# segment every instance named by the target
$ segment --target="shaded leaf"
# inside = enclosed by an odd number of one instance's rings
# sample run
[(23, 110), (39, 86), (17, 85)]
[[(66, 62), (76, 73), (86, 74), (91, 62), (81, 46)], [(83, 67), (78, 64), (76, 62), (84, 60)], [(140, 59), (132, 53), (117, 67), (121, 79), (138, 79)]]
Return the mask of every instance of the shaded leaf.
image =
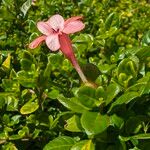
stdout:
[(114, 106), (123, 104), (124, 102), (126, 104), (133, 100), (137, 97), (139, 97), (139, 93), (135, 92), (128, 92), (126, 93), (121, 96), (114, 102), (112, 104), (109, 110), (109, 113), (111, 111)]

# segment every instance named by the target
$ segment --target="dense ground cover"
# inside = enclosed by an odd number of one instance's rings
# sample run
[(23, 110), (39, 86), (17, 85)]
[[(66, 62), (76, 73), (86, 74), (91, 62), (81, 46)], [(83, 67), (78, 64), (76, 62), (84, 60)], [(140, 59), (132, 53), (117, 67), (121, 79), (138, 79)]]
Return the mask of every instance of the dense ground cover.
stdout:
[[(2, 0), (0, 3), (0, 114), (0, 142), (2, 150), (23, 150), (27, 149), (34, 150), (42, 149), (47, 150), (110, 150), (149, 150), (150, 144), (150, 40), (150, 4), (148, 0), (80, 0), (37, 0)], [(31, 41), (41, 34), (37, 29), (36, 25), (37, 21), (46, 20), (54, 14), (60, 14), (66, 19), (72, 16), (83, 16), (83, 21), (85, 24), (85, 29), (80, 32), (70, 35), (76, 57), (88, 80), (96, 85), (95, 87), (82, 83), (77, 73), (68, 59), (67, 60), (61, 52), (51, 52), (44, 43), (36, 49), (29, 49), (28, 46)]]

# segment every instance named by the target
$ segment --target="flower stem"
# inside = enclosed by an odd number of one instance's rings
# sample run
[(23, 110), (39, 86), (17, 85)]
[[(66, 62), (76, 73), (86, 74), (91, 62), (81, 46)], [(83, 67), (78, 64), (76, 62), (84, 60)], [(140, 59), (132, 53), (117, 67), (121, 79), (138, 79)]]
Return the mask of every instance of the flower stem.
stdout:
[(72, 65), (73, 65), (80, 77), (83, 83), (87, 83), (88, 81), (85, 76), (82, 70), (77, 61), (75, 57), (73, 57), (75, 58), (71, 60)]
[(60, 48), (62, 52), (65, 56), (72, 64), (74, 68), (75, 68), (78, 73), (80, 77), (83, 82), (83, 83), (87, 83), (88, 81), (82, 71), (82, 70), (79, 65), (77, 60), (76, 59), (75, 55), (74, 54), (71, 41), (68, 35), (63, 33), (60, 35), (59, 36), (59, 40), (61, 48), (60, 46)]

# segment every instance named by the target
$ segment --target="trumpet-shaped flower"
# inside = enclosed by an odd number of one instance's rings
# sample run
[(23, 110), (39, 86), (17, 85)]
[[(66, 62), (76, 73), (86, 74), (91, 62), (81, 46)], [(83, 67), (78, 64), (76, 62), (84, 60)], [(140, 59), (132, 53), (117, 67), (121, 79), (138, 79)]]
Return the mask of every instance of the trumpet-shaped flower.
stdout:
[(38, 30), (44, 35), (42, 35), (38, 37), (32, 42), (29, 44), (29, 48), (33, 49), (37, 47), (43, 42), (45, 41), (48, 48), (53, 51), (56, 51), (60, 49), (62, 52), (66, 57), (66, 58), (70, 60), (72, 64), (75, 68), (81, 78), (83, 82), (87, 82), (87, 80), (82, 71), (77, 61), (73, 52), (73, 50), (70, 38), (69, 38), (68, 34), (74, 33), (82, 30), (85, 26), (81, 20), (83, 18), (79, 16), (68, 18), (70, 19), (64, 20), (64, 19), (61, 15), (57, 14), (50, 17), (50, 19), (48, 21), (44, 22), (42, 21), (37, 23), (37, 26)]

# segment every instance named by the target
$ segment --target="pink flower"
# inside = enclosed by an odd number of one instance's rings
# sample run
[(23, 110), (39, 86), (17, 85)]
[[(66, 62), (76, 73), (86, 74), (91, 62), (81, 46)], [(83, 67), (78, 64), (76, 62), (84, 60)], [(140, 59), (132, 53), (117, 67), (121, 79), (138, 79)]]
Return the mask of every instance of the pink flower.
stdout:
[(73, 50), (70, 38), (69, 38), (68, 34), (74, 33), (82, 30), (85, 26), (81, 20), (83, 18), (79, 16), (68, 18), (70, 19), (64, 20), (64, 19), (61, 15), (57, 14), (58, 15), (53, 15), (48, 21), (44, 22), (42, 21), (37, 23), (37, 26), (38, 30), (44, 35), (37, 37), (34, 41), (29, 44), (29, 48), (33, 49), (37, 47), (43, 42), (45, 41), (49, 49), (53, 51), (56, 51), (60, 49), (65, 56), (70, 60), (72, 64), (75, 68), (80, 76), (83, 82), (87, 82), (87, 80), (82, 71), (77, 61), (73, 52)]

